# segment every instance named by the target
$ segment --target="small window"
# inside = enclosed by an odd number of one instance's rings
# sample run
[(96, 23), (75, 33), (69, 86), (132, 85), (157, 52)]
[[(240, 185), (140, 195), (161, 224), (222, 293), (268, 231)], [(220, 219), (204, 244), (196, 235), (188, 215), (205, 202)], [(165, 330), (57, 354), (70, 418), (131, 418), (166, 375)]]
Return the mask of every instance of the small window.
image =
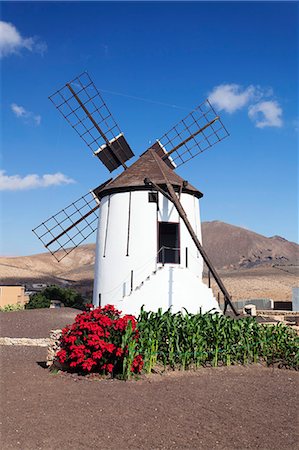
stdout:
[(148, 201), (151, 203), (158, 203), (158, 193), (156, 192), (149, 192), (148, 197)]
[(159, 222), (158, 236), (159, 244), (158, 242), (159, 248), (158, 262), (163, 263), (167, 263), (180, 264), (180, 254), (179, 231), (179, 223)]

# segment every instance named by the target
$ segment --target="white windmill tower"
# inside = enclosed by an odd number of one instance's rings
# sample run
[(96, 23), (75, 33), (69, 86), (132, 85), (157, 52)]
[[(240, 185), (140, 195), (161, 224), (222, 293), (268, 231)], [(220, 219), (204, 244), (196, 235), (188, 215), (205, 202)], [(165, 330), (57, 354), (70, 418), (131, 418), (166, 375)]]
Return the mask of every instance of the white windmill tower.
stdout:
[(226, 310), (228, 305), (236, 312), (229, 295), (201, 244), (201, 229), (199, 203), (202, 193), (175, 173), (174, 169), (228, 136), (227, 131), (208, 100), (203, 103), (152, 145), (129, 169), (125, 163), (134, 155), (97, 89), (86, 72), (67, 84), (49, 98), (110, 172), (122, 165), (125, 170), (115, 178), (107, 181), (47, 220), (33, 230), (49, 251), (60, 261), (97, 229), (97, 236), (93, 304), (97, 305), (113, 304), (125, 313), (138, 315), (141, 307), (153, 311), (160, 307), (164, 310), (171, 308), (174, 313), (184, 308), (193, 313), (220, 309), (210, 287), (202, 282), (203, 260), (224, 296)]

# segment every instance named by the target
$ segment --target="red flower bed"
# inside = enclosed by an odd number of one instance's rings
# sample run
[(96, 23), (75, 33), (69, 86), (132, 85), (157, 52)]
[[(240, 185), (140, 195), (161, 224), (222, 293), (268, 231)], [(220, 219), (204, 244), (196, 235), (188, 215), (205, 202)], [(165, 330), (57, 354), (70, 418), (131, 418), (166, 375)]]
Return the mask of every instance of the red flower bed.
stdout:
[[(136, 320), (134, 316), (127, 315), (120, 317), (121, 312), (117, 310), (111, 305), (106, 305), (105, 307), (96, 309), (78, 314), (73, 324), (66, 327), (62, 330), (61, 345), (61, 350), (57, 353), (57, 357), (60, 363), (77, 372), (93, 372), (118, 374), (119, 373), (124, 373), (124, 364), (130, 364), (130, 372), (137, 373), (141, 372), (143, 365), (142, 357), (138, 353), (138, 331), (136, 327)], [(129, 355), (128, 344), (135, 344), (129, 346), (131, 350)]]

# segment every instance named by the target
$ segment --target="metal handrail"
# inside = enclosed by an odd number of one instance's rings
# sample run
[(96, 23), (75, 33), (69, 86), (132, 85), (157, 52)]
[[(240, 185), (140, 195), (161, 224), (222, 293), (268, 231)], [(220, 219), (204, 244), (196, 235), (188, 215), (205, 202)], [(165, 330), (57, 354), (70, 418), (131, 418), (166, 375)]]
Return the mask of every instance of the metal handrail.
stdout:
[(163, 245), (157, 253), (157, 262), (159, 262), (161, 261), (158, 261), (158, 257), (161, 251), (162, 251), (162, 260), (161, 262), (163, 266), (165, 265), (165, 250), (170, 250), (179, 251), (179, 253), (181, 249), (180, 248), (176, 248), (164, 246)]

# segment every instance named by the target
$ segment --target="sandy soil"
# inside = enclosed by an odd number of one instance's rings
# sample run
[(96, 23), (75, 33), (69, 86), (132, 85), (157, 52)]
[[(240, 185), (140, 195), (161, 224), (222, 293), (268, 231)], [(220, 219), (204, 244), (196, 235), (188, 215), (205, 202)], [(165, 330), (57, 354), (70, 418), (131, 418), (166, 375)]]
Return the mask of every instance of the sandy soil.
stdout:
[[(292, 287), (299, 287), (299, 280), (298, 271), (293, 269), (288, 268), (283, 270), (271, 267), (262, 267), (260, 268), (245, 269), (226, 271), (219, 271), (220, 275), (228, 291), (232, 296), (233, 300), (255, 298), (270, 298), (274, 300), (282, 300), (292, 301)], [(212, 283), (213, 291), (214, 289), (215, 295), (218, 291), (217, 287)], [(203, 280), (207, 283), (207, 277)]]
[(2, 427), (2, 449), (125, 449), (298, 449), (296, 385), (298, 388), (298, 373), (277, 369), (273, 370), (260, 367), (240, 367), (203, 369), (195, 373), (156, 377), (152, 380), (144, 380), (128, 382), (114, 381), (87, 381), (51, 374), (39, 365), (45, 358), (45, 348), (1, 347), (2, 371), (1, 379)]
[[(207, 449), (298, 449), (298, 422), (297, 409), (299, 373), (292, 371), (266, 368), (259, 366), (202, 369), (196, 372), (156, 375), (136, 381), (125, 382), (114, 380), (91, 381), (58, 374), (52, 374), (43, 367), (46, 355), (46, 348), (22, 347), (1, 347), (1, 435), (2, 449), (42, 450), (67, 449)], [(61, 316), (57, 310), (28, 311), (21, 313), (0, 313), (1, 333), (21, 337), (47, 337), (48, 329), (60, 327), (76, 313), (66, 308)]]
[(81, 311), (71, 308), (50, 309), (47, 308), (43, 309), (28, 310), (11, 312), (6, 313), (0, 312), (0, 337), (10, 337), (15, 338), (19, 337), (38, 338), (48, 338), (51, 329), (61, 329), (67, 324), (72, 324), (75, 318)]

